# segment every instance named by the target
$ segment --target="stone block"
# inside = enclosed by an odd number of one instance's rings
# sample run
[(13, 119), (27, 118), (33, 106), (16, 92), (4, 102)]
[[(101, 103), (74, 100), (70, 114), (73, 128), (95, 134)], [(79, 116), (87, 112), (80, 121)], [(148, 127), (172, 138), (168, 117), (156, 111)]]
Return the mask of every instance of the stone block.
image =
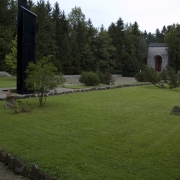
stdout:
[(41, 171), (40, 173), (40, 168), (36, 165), (34, 164), (32, 167), (30, 175), (30, 179), (33, 180), (39, 180), (39, 178)]

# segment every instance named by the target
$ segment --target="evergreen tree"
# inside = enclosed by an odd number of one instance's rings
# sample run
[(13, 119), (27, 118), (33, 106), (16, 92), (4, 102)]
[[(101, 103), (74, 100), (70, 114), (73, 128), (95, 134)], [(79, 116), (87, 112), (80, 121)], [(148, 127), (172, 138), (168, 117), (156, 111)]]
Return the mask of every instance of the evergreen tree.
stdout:
[(78, 73), (78, 74), (83, 70), (84, 70), (86, 62), (86, 59), (84, 58), (88, 57), (84, 55), (84, 49), (88, 48), (87, 47), (87, 34), (88, 32), (87, 23), (85, 20), (85, 15), (82, 13), (81, 8), (77, 7), (74, 7), (68, 16), (68, 18), (70, 26), (70, 37), (72, 50), (73, 62), (75, 68), (73, 69), (76, 69), (74, 73)]
[(64, 11), (62, 12), (60, 11), (59, 4), (56, 2), (52, 13), (53, 21), (55, 28), (56, 46), (57, 44), (56, 53), (56, 58), (61, 65), (61, 69), (58, 70), (62, 71), (65, 74), (71, 74), (72, 57), (71, 54), (72, 53), (71, 46), (69, 40), (69, 25), (65, 15)]
[(180, 25), (178, 24), (173, 26), (172, 26), (169, 31), (165, 36), (165, 39), (164, 39), (167, 44), (169, 49), (167, 50), (169, 50), (170, 60), (170, 66), (174, 68), (176, 72), (177, 73), (180, 68)]
[(127, 30), (128, 35), (131, 39), (131, 41), (134, 47), (134, 51), (135, 50), (131, 56), (132, 57), (136, 58), (136, 59), (139, 63), (141, 67), (145, 62), (146, 64), (145, 60), (147, 56), (147, 46), (146, 41), (143, 34), (139, 29), (139, 27), (136, 21), (134, 24), (130, 25), (128, 29)]
[(11, 43), (14, 38), (16, 34), (16, 23), (17, 25), (16, 19), (17, 9), (17, 5), (16, 1), (12, 0), (1, 0), (0, 7), (0, 70), (8, 70), (5, 61), (5, 55), (9, 53), (10, 53), (12, 45), (12, 43)]
[(115, 64), (115, 58), (114, 58), (116, 53), (116, 49), (112, 44), (112, 40), (109, 35), (105, 30), (101, 29), (101, 30), (98, 35), (96, 39), (96, 48), (95, 53), (97, 64), (97, 70), (98, 70), (104, 73), (107, 72), (113, 72)]
[[(55, 56), (56, 45), (55, 36), (55, 30), (51, 16), (51, 8), (49, 3), (45, 4), (44, 0), (41, 0), (37, 2), (37, 4), (33, 9), (37, 15), (38, 16), (37, 18), (39, 25), (39, 30), (36, 36), (36, 60), (42, 59), (43, 56), (52, 55), (52, 57)], [(55, 64), (56, 64), (56, 62), (52, 62)], [(54, 61), (56, 61), (55, 58)]]
[(120, 17), (117, 22), (115, 23), (117, 24), (112, 23), (108, 29), (108, 32), (110, 36), (112, 39), (113, 44), (116, 49), (117, 49), (117, 53), (115, 57), (115, 64), (116, 64), (114, 72), (116, 73), (120, 73), (122, 69), (123, 60), (127, 57), (123, 56), (125, 55), (124, 50), (126, 37), (125, 36), (125, 30), (123, 21)]
[(165, 37), (163, 35), (157, 27), (155, 34), (157, 44), (158, 43), (163, 43), (163, 39)]

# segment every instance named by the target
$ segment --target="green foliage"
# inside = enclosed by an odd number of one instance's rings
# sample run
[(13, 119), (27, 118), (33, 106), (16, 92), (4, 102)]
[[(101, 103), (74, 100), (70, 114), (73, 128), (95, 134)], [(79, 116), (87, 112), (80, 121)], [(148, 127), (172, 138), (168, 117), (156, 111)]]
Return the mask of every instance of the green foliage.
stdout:
[(159, 73), (158, 73), (151, 67), (145, 67), (144, 72), (144, 79), (148, 82), (152, 83), (152, 84), (156, 86), (158, 85), (155, 85), (159, 83), (161, 79), (159, 75)]
[(170, 89), (173, 88), (175, 88), (179, 86), (180, 84), (180, 76), (179, 74), (175, 74), (175, 71), (172, 67), (168, 66), (167, 66), (165, 70), (162, 71), (160, 75), (161, 79), (162, 80), (169, 85)]
[(31, 104), (27, 101), (25, 103), (19, 100), (17, 100), (16, 103), (16, 105), (11, 107), (11, 109), (13, 112), (14, 113), (24, 113), (31, 112), (33, 108)]
[(177, 73), (179, 69), (180, 71), (180, 26), (178, 23), (177, 25), (173, 25), (170, 29), (170, 31), (166, 34), (164, 39), (168, 46), (169, 56), (170, 54), (170, 63), (169, 65), (174, 68), (176, 73)]
[(124, 62), (122, 70), (122, 75), (126, 77), (134, 77), (139, 71), (140, 70), (139, 63), (135, 58), (129, 58)]
[(80, 75), (79, 82), (80, 82), (88, 86), (94, 86), (100, 84), (100, 79), (98, 75), (96, 73), (92, 72), (82, 72), (81, 77)]
[(17, 64), (17, 35), (14, 40), (12, 42), (13, 45), (11, 49), (11, 52), (5, 56), (5, 61), (7, 65), (10, 70), (11, 74), (15, 75), (16, 74)]
[(151, 83), (157, 87), (162, 88), (164, 88), (164, 83), (168, 84), (170, 89), (178, 87), (180, 84), (180, 78), (179, 74), (175, 74), (175, 70), (171, 67), (167, 66), (165, 70), (164, 68), (160, 73), (155, 71), (152, 67), (144, 67), (144, 68), (143, 72), (136, 74), (137, 81), (139, 77), (139, 79), (143, 79), (143, 81), (146, 81)]
[(145, 78), (145, 74), (143, 70), (142, 72), (138, 72), (135, 76), (136, 81), (141, 82), (146, 82)]
[(97, 70), (98, 70), (104, 73), (107, 72), (112, 72), (114, 70), (115, 64), (115, 58), (114, 58), (116, 54), (116, 49), (113, 45), (112, 43), (112, 39), (111, 39), (109, 34), (106, 31), (102, 30), (101, 30), (98, 35), (96, 39), (95, 46), (95, 54), (97, 61)]
[[(55, 56), (56, 52), (55, 51), (57, 47), (56, 45), (55, 32), (55, 27), (52, 20), (51, 16), (52, 10), (51, 6), (49, 3), (49, 1), (45, 2), (46, 1), (37, 1), (37, 5), (35, 6), (33, 6), (32, 11), (36, 13), (34, 14), (37, 14), (37, 20), (39, 24), (38, 31), (38, 32), (36, 35), (36, 61), (44, 57), (42, 56), (46, 56), (50, 55)], [(53, 63), (57, 65), (56, 59), (55, 58)]]
[(62, 74), (57, 75), (57, 68), (50, 62), (51, 56), (46, 56), (48, 57), (44, 57), (40, 60), (35, 63), (31, 62), (29, 64), (27, 70), (26, 69), (27, 78), (25, 81), (27, 88), (34, 91), (38, 94), (40, 106), (42, 106), (45, 104), (48, 91), (52, 89), (53, 89), (59, 85), (62, 85), (64, 82), (64, 78), (62, 78)]
[(107, 72), (103, 73), (99, 71), (95, 73), (99, 76), (100, 79), (100, 81), (103, 85), (104, 84), (110, 85), (108, 84), (114, 84), (115, 79), (114, 78), (111, 74), (112, 73)]

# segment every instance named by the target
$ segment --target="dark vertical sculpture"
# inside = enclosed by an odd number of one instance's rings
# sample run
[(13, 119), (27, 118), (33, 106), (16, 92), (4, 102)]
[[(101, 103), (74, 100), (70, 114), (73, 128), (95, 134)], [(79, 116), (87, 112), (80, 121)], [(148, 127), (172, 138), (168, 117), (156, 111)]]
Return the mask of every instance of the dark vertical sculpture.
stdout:
[(30, 11), (27, 6), (27, 0), (18, 0), (18, 21), (17, 40), (17, 93), (22, 94), (30, 93), (26, 87), (25, 83), (25, 79), (27, 78), (25, 71), (29, 62), (34, 62), (35, 58), (35, 32), (37, 32), (37, 28), (36, 19), (37, 15)]

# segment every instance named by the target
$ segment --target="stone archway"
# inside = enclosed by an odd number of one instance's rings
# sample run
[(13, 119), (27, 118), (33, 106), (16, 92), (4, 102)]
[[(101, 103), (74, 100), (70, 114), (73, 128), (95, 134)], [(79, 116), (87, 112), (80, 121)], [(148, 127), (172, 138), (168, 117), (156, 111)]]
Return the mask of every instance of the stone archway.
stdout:
[(162, 57), (158, 55), (157, 54), (154, 58), (154, 60), (155, 68), (154, 66), (155, 71), (161, 71), (162, 69)]

